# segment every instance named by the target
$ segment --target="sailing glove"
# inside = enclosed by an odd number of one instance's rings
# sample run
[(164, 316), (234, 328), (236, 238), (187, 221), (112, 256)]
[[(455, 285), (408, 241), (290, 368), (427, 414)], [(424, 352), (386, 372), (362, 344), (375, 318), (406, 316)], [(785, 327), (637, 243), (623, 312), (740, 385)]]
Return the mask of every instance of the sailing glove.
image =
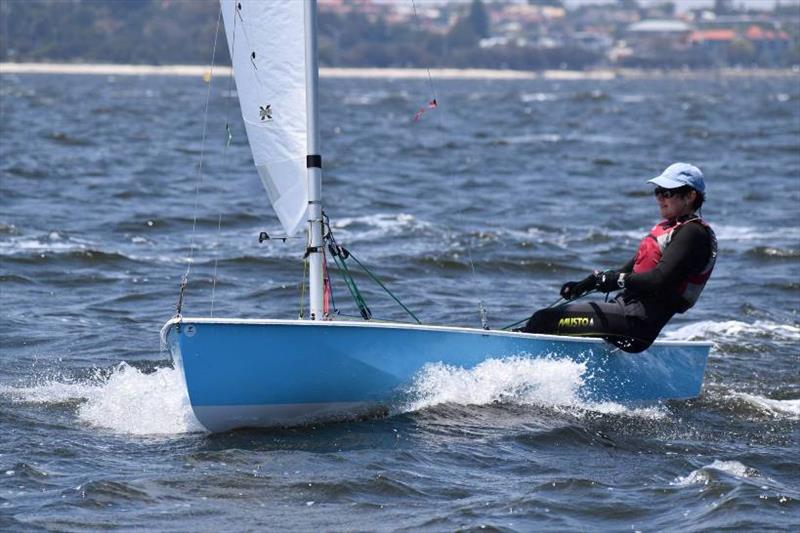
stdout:
[(578, 282), (573, 281), (565, 283), (561, 288), (560, 294), (563, 299), (570, 300), (578, 298), (595, 289), (599, 281), (597, 273), (593, 273), (584, 279)]
[(612, 270), (608, 270), (599, 274), (598, 276), (597, 289), (605, 293), (621, 290), (625, 287), (625, 279), (626, 275)]

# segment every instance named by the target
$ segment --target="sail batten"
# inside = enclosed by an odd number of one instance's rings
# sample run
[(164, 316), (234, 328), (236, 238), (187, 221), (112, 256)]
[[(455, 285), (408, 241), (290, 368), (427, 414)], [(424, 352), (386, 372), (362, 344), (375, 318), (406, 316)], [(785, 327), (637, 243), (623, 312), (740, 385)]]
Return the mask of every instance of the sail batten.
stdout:
[(294, 234), (305, 222), (308, 203), (308, 182), (306, 164), (308, 144), (306, 98), (306, 59), (305, 48), (304, 3), (296, 0), (220, 0), (242, 114), (255, 166), (271, 203), (287, 235)]

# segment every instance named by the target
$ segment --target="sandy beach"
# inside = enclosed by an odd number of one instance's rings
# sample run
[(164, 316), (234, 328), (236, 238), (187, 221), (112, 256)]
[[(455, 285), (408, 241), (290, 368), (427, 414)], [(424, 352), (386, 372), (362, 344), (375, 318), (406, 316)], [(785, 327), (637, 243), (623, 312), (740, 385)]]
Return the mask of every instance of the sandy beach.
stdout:
[[(651, 70), (629, 69), (599, 69), (582, 71), (568, 70), (556, 70), (534, 71), (479, 69), (457, 69), (385, 68), (320, 68), (320, 76), (327, 78), (369, 78), (402, 79), (427, 78), (429, 73), (434, 79), (485, 79), (504, 80), (527, 79), (578, 80), (607, 80), (619, 78), (653, 78), (664, 77), (703, 78), (711, 76), (730, 77), (800, 76), (800, 68), (784, 69), (728, 69), (706, 70)], [(57, 74), (127, 76), (148, 76), (152, 75), (208, 77), (211, 67), (204, 65), (147, 65), (91, 64), (25, 63), (0, 63), (0, 74)], [(215, 75), (229, 75), (230, 67), (217, 65), (213, 70)]]

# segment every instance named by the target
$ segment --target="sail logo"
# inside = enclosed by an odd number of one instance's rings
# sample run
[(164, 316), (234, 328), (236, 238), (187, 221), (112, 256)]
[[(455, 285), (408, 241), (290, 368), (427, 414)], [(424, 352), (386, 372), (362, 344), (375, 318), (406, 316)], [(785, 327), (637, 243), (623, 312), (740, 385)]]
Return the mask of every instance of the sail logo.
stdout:
[(259, 113), (261, 121), (272, 121), (272, 113), (271, 104), (267, 104), (266, 106), (259, 106)]
[(564, 317), (559, 320), (558, 325), (559, 328), (594, 327), (594, 321), (592, 317)]

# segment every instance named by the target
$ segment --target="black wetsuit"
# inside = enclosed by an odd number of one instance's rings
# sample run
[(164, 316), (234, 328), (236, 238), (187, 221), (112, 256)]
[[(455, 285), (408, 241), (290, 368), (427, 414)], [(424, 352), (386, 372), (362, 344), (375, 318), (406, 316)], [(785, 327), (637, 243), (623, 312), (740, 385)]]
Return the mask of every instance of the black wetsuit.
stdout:
[(698, 223), (686, 223), (675, 229), (671, 242), (664, 251), (656, 267), (646, 272), (632, 273), (634, 258), (618, 270), (626, 273), (625, 289), (609, 302), (575, 302), (536, 311), (521, 331), (536, 333), (602, 337), (624, 350), (630, 352), (640, 352), (649, 347), (662, 329), (675, 313), (685, 312), (690, 306), (678, 293), (678, 288), (688, 275), (701, 272), (712, 257), (712, 238), (706, 227)]

